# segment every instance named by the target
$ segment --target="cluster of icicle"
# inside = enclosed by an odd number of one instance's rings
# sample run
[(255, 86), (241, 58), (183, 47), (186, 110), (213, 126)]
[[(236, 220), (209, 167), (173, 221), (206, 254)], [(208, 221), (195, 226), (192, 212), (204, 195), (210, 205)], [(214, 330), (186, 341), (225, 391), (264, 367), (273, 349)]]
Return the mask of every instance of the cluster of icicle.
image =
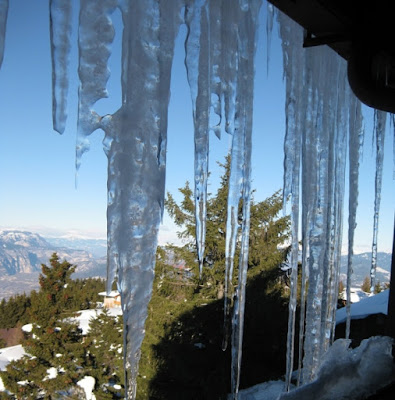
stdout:
[[(286, 88), (286, 134), (284, 146), (284, 205), (289, 201), (292, 231), (292, 241), (290, 257), (291, 279), (287, 349), (286, 388), (289, 389), (294, 363), (295, 316), (298, 285), (298, 265), (300, 239), (302, 247), (302, 270), (300, 287), (301, 307), (299, 326), (299, 357), (298, 384), (312, 382), (323, 355), (334, 340), (335, 315), (337, 304), (341, 248), (342, 242), (343, 209), (347, 158), (349, 162), (349, 206), (347, 300), (350, 298), (354, 233), (358, 200), (358, 178), (359, 162), (363, 144), (361, 104), (352, 93), (348, 84), (346, 62), (326, 46), (302, 50), (303, 34), (301, 27), (280, 12), (278, 16), (282, 42)], [(371, 274), (372, 288), (375, 278), (378, 222), (386, 112), (375, 111), (375, 130), (377, 149), (376, 190), (373, 249)], [(346, 337), (350, 335), (350, 301), (347, 306), (348, 313)], [(303, 237), (299, 238), (299, 223)]]
[[(127, 399), (136, 397), (136, 380), (148, 303), (151, 296), (159, 225), (163, 214), (165, 181), (167, 118), (171, 70), (175, 39), (181, 24), (186, 24), (188, 30), (185, 59), (193, 106), (195, 149), (196, 236), (199, 264), (203, 267), (208, 169), (209, 133), (212, 129), (219, 138), (222, 129), (232, 136), (232, 145), (226, 242), (225, 313), (224, 326), (232, 325), (232, 395), (237, 398), (240, 373), (246, 279), (248, 260), (252, 117), (253, 113), (254, 61), (260, 0), (81, 0), (79, 16), (79, 97), (77, 151), (77, 168), (84, 152), (89, 149), (89, 135), (98, 128), (105, 132), (104, 146), (108, 159), (108, 292), (116, 279), (121, 294), (124, 319), (124, 341)], [(324, 47), (302, 51), (302, 31), (294, 22), (279, 14), (286, 84), (286, 125), (284, 199), (290, 199), (292, 224), (291, 293), (287, 361), (287, 388), (293, 368), (299, 239), (299, 219), (302, 227), (302, 275), (299, 365), (304, 352), (302, 383), (313, 380), (321, 357), (333, 340), (339, 271), (347, 146), (350, 164), (349, 237), (349, 274), (350, 278), (358, 187), (359, 156), (363, 140), (361, 107), (348, 87), (344, 62)], [(53, 74), (53, 118), (55, 130), (62, 133), (66, 125), (68, 80), (67, 64), (70, 47), (72, 2), (68, 0), (50, 0), (51, 43)], [(112, 16), (116, 9), (120, 10), (124, 27), (122, 41), (122, 105), (114, 114), (101, 116), (94, 110), (95, 103), (108, 95), (106, 87), (110, 72), (107, 65), (114, 36)], [(377, 161), (374, 252), (376, 250), (383, 147), (386, 113), (376, 112)], [(0, 64), (3, 53), (8, 0), (0, 0)], [(236, 243), (241, 236), (238, 286), (234, 293), (232, 284)], [(273, 25), (273, 7), (268, 5), (268, 39)], [(210, 126), (210, 113), (216, 113), (220, 119), (218, 126)], [(237, 216), (240, 200), (243, 205), (243, 220), (240, 228)], [(375, 254), (372, 263), (372, 282), (374, 282)], [(350, 279), (346, 288), (350, 299)], [(228, 345), (225, 334), (224, 349)]]
[[(80, 80), (77, 149), (77, 168), (84, 152), (89, 149), (89, 135), (98, 128), (105, 132), (104, 146), (108, 159), (108, 268), (107, 291), (116, 278), (121, 293), (124, 322), (124, 342), (127, 398), (132, 399), (136, 397), (136, 380), (148, 303), (151, 296), (159, 225), (162, 217), (164, 201), (167, 127), (167, 113), (170, 94), (170, 79), (175, 39), (181, 24), (186, 24), (188, 30), (185, 61), (193, 105), (195, 156), (195, 186), (197, 251), (201, 272), (204, 256), (209, 142), (209, 132), (213, 131), (220, 138), (221, 128), (233, 136), (232, 157), (228, 210), (227, 263), (227, 282), (232, 282), (233, 262), (237, 238), (242, 230), (239, 282), (236, 295), (232, 294), (233, 286), (227, 283), (226, 326), (228, 325), (230, 304), (235, 297), (234, 305), (232, 345), (233, 364), (232, 371), (232, 391), (237, 394), (240, 371), (246, 273), (248, 260), (252, 114), (254, 78), (254, 61), (258, 16), (262, 0), (168, 0), (164, 1), (148, 0), (123, 1), (119, 0), (81, 0), (79, 19), (79, 74)], [(71, 6), (69, 0), (51, 0), (51, 37), (53, 73), (54, 128), (62, 133), (66, 122), (67, 62), (70, 33)], [(107, 64), (114, 35), (112, 14), (117, 8), (121, 11), (124, 30), (122, 40), (122, 107), (113, 114), (100, 116), (93, 107), (99, 99), (107, 96), (106, 86), (109, 75)], [(242, 198), (244, 218), (240, 229), (237, 215), (238, 207)], [(216, 126), (210, 126), (210, 112), (219, 115), (220, 123)]]

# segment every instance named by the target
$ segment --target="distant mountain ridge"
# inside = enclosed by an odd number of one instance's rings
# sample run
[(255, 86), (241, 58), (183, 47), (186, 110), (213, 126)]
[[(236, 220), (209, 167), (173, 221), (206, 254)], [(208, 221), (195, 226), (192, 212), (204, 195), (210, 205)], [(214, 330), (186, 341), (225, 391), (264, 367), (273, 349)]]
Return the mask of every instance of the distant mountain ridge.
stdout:
[(61, 259), (66, 259), (71, 263), (77, 265), (76, 275), (89, 276), (100, 268), (105, 260), (95, 256), (90, 252), (84, 249), (81, 242), (81, 248), (77, 250), (63, 246), (58, 246), (54, 243), (50, 243), (39, 234), (20, 230), (0, 230), (0, 276), (9, 275), (14, 275), (20, 273), (31, 273), (40, 272), (42, 263), (47, 264), (52, 254), (56, 252)]
[[(76, 235), (49, 237), (28, 231), (12, 229), (2, 229), (0, 233), (0, 299), (16, 293), (29, 292), (38, 285), (38, 275), (41, 271), (41, 263), (48, 264), (51, 255), (56, 252), (62, 260), (64, 259), (78, 266), (73, 278), (106, 277), (106, 240), (86, 238)], [(352, 287), (360, 287), (365, 277), (369, 276), (371, 264), (371, 253), (354, 254), (353, 263)], [(382, 285), (390, 280), (391, 253), (378, 252), (377, 261), (377, 278)], [(341, 280), (346, 284), (347, 255), (342, 255), (341, 260)]]
[[(372, 253), (368, 253), (354, 254), (353, 259), (353, 264), (352, 285), (356, 287), (360, 287), (363, 281), (366, 276), (370, 276), (371, 262)], [(392, 253), (377, 252), (377, 256), (376, 279), (382, 284), (389, 282), (390, 278), (391, 265)], [(341, 278), (345, 284), (346, 283), (347, 263), (347, 255), (342, 255), (341, 260)]]

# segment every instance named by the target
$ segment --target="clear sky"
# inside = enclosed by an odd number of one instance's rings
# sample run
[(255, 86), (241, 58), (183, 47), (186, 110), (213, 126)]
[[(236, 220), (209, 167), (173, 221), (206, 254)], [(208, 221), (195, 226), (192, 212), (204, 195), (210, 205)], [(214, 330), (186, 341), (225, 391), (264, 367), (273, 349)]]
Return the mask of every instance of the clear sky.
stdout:
[[(78, 188), (75, 188), (75, 143), (78, 82), (76, 34), (77, 11), (75, 6), (73, 45), (70, 68), (69, 117), (65, 133), (60, 135), (53, 131), (51, 109), (51, 70), (48, 13), (48, 1), (38, 1), (12, 0), (10, 4), (4, 60), (0, 75), (0, 130), (2, 140), (0, 150), (0, 175), (2, 191), (0, 213), (0, 227), (32, 229), (43, 233), (73, 231), (105, 238), (106, 224), (106, 177), (107, 161), (101, 146), (103, 134), (97, 131), (91, 136), (92, 148), (84, 157), (78, 176)], [(282, 64), (281, 47), (275, 25), (272, 38), (269, 73), (266, 66), (265, 6), (261, 15), (261, 25), (256, 62), (256, 75), (252, 163), (253, 167), (253, 187), (257, 189), (255, 199), (262, 200), (282, 187), (284, 122), (284, 86), (282, 78)], [(178, 39), (173, 69), (169, 115), (166, 189), (177, 196), (177, 189), (187, 181), (193, 182), (193, 131), (191, 101), (185, 73), (183, 43), (186, 31), (183, 26)], [(375, 167), (372, 146), (372, 111), (364, 107), (366, 132), (365, 146), (362, 166), (356, 249), (370, 251), (373, 217)], [(379, 251), (390, 251), (392, 244), (395, 192), (392, 177), (392, 147), (393, 127), (387, 131), (379, 242)], [(120, 32), (117, 32), (116, 43), (110, 62), (112, 74), (109, 84), (110, 97), (97, 105), (97, 110), (102, 114), (115, 112), (120, 102), (119, 72), (120, 46)], [(210, 166), (213, 172), (210, 190), (215, 192), (219, 171), (215, 161), (223, 161), (231, 141), (225, 132), (221, 141), (211, 134)], [(160, 237), (161, 242), (175, 238), (175, 229), (166, 215)], [(119, 12), (116, 17), (119, 23)]]

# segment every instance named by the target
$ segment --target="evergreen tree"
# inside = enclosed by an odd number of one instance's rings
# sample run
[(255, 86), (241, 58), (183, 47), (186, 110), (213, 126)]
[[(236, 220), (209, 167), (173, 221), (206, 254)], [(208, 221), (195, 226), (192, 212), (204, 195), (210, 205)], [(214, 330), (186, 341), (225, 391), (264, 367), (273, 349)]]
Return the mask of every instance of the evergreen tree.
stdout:
[(370, 293), (370, 278), (367, 276), (366, 276), (361, 286), (361, 288), (364, 292), (369, 293)]
[[(279, 248), (287, 241), (289, 230), (289, 217), (278, 217), (282, 207), (282, 197), (280, 192), (276, 192), (270, 197), (260, 202), (251, 201), (251, 210), (249, 264), (249, 274), (259, 274), (262, 270), (276, 269), (286, 257), (287, 249)], [(205, 253), (203, 279), (217, 289), (219, 298), (222, 287), (225, 265), (225, 249), (227, 202), (230, 167), (230, 157), (228, 154), (224, 164), (218, 163), (224, 170), (216, 195), (208, 197), (207, 206), (206, 235)], [(187, 181), (185, 187), (178, 189), (183, 196), (183, 200), (178, 205), (171, 193), (167, 193), (165, 207), (177, 226), (183, 229), (178, 232), (178, 236), (186, 241), (185, 245), (180, 248), (175, 246), (169, 246), (170, 250), (175, 254), (176, 258), (186, 261), (188, 266), (193, 268), (193, 275), (196, 280), (198, 276), (196, 258), (195, 231), (195, 219), (193, 193)], [(240, 203), (239, 212), (239, 220), (242, 221), (242, 208)], [(237, 267), (237, 251), (235, 266)]]
[(88, 355), (86, 373), (95, 378), (96, 382), (94, 393), (97, 398), (103, 399), (124, 398), (124, 378), (123, 355), (123, 321), (121, 316), (113, 316), (109, 314), (108, 309), (104, 308), (102, 312), (94, 319), (90, 320), (90, 328), (85, 343)]
[(70, 276), (76, 268), (66, 261), (60, 262), (58, 256), (54, 253), (50, 260), (51, 267), (42, 264), (42, 273), (39, 278), (41, 291), (32, 293), (31, 299), (32, 303), (30, 313), (34, 318), (33, 329), (23, 344), (25, 350), (28, 354), (19, 360), (10, 362), (7, 367), (6, 373), (2, 373), (2, 377), (5, 387), (19, 398), (28, 399), (44, 398), (49, 399), (61, 397), (61, 393), (71, 394), (77, 389), (76, 382), (83, 377), (82, 373), (85, 362), (85, 351), (82, 345), (82, 335), (78, 325), (70, 320), (70, 315), (64, 312), (70, 302), (71, 296), (67, 286), (71, 280)]
[(33, 325), (33, 329), (29, 337), (24, 343), (24, 349), (28, 354), (16, 361), (12, 361), (7, 367), (6, 372), (1, 374), (5, 387), (11, 392), (16, 394), (18, 398), (29, 399), (44, 398), (48, 399), (61, 397), (59, 393), (72, 391), (78, 380), (82, 378), (82, 367), (85, 361), (85, 356), (81, 332), (77, 325), (69, 321), (58, 321), (56, 325), (50, 324), (45, 326)]
[(48, 324), (48, 320), (57, 321), (62, 314), (67, 310), (71, 308), (70, 305), (72, 301), (72, 292), (69, 286), (71, 282), (71, 276), (75, 270), (76, 266), (74, 266), (65, 260), (61, 263), (57, 254), (53, 253), (50, 262), (50, 267), (42, 263), (42, 272), (39, 277), (40, 291), (31, 296), (31, 309), (30, 309), (32, 321), (44, 326)]
[(23, 325), (29, 321), (28, 312), (30, 305), (30, 296), (24, 294), (12, 296), (7, 302), (4, 298), (0, 303), (0, 328), (12, 328), (18, 325)]

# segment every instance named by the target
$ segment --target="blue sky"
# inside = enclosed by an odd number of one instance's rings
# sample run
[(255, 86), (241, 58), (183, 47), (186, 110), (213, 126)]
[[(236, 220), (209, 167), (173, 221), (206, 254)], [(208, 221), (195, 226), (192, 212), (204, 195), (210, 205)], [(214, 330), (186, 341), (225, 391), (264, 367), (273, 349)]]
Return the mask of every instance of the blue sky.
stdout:
[[(2, 191), (0, 213), (0, 227), (15, 227), (47, 232), (73, 231), (105, 238), (106, 222), (106, 175), (107, 161), (101, 146), (103, 134), (96, 131), (91, 138), (91, 151), (84, 156), (78, 176), (78, 187), (75, 189), (75, 146), (77, 95), (78, 88), (76, 34), (74, 30), (70, 69), (69, 116), (65, 133), (60, 135), (53, 131), (51, 109), (51, 69), (47, 1), (12, 0), (10, 5), (4, 61), (0, 74), (0, 128), (2, 140), (0, 151), (0, 175)], [(275, 26), (272, 39), (269, 74), (266, 68), (266, 43), (264, 17), (261, 13), (261, 27), (257, 53), (253, 142), (253, 187), (257, 189), (255, 198), (260, 201), (282, 187), (284, 120), (284, 91), (280, 43)], [(193, 131), (191, 101), (185, 73), (183, 47), (185, 30), (183, 26), (177, 43), (171, 89), (172, 96), (169, 111), (168, 143), (167, 190), (176, 195), (178, 189), (186, 180), (193, 181)], [(356, 249), (369, 251), (372, 233), (374, 192), (374, 156), (371, 145), (371, 110), (365, 109), (366, 139), (362, 166)], [(395, 191), (392, 176), (392, 143), (393, 129), (387, 131), (379, 243), (379, 250), (388, 251), (392, 248)], [(120, 103), (119, 72), (120, 47), (116, 44), (110, 63), (112, 74), (109, 84), (109, 98), (97, 105), (98, 112), (113, 113)], [(216, 190), (219, 172), (215, 161), (222, 161), (229, 148), (230, 140), (225, 132), (221, 140), (211, 135), (210, 166), (212, 170), (211, 192)], [(161, 232), (161, 242), (175, 237), (175, 229), (166, 215)], [(117, 31), (116, 43), (121, 36)]]

